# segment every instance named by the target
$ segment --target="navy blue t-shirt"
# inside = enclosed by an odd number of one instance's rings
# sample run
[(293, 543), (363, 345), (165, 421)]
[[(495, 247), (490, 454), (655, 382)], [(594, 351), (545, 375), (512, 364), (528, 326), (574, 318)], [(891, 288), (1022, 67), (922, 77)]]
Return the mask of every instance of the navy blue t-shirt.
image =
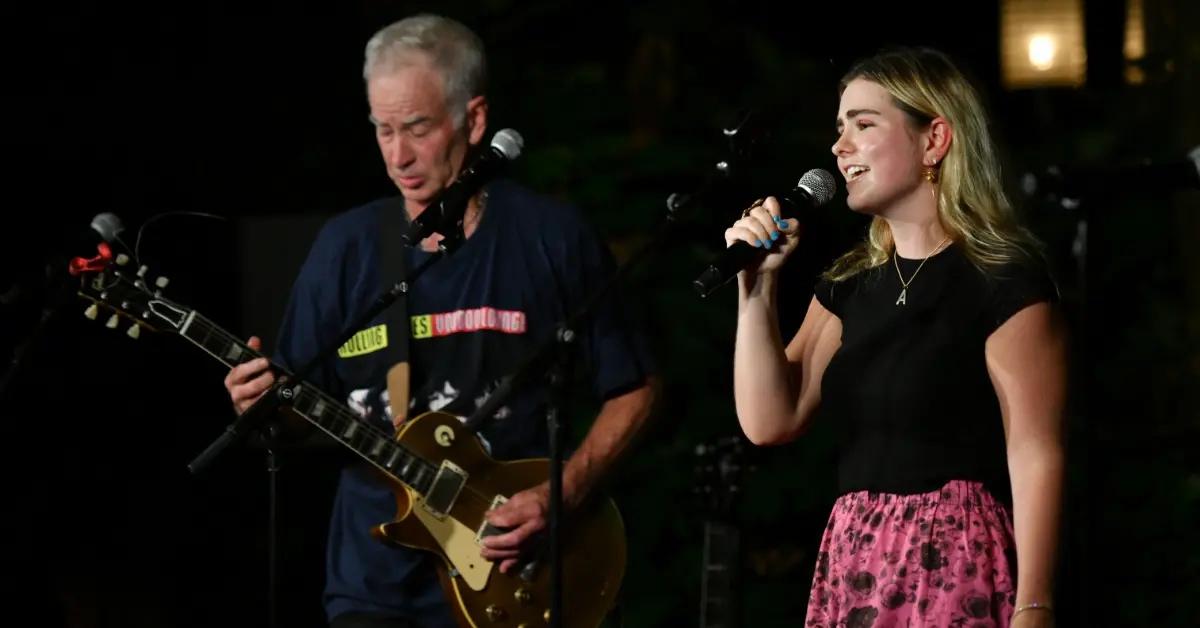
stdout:
[[(486, 206), (476, 230), (455, 253), (435, 262), (413, 285), (407, 301), (408, 329), (389, 329), (387, 312), (370, 323), (330, 361), (308, 378), (311, 383), (346, 403), (379, 428), (391, 430), (385, 379), (392, 353), (383, 346), (403, 341), (410, 333), (411, 397), (409, 418), (434, 409), (467, 418), (486, 400), (500, 378), (511, 373), (556, 324), (578, 307), (615, 269), (610, 254), (574, 208), (537, 195), (507, 180), (489, 184)], [(348, 612), (370, 612), (409, 617), (426, 626), (454, 626), (433, 571), (431, 558), (422, 552), (389, 546), (369, 536), (370, 528), (396, 517), (395, 495), (364, 465), (352, 465), (343, 470), (332, 514), (327, 554), (326, 611), (330, 618)], [(379, 237), (381, 211), (399, 211), (398, 199), (382, 199), (335, 217), (321, 230), (297, 278), (280, 333), (278, 359), (291, 369), (299, 366), (373, 304), (381, 291)], [(641, 385), (652, 366), (643, 345), (615, 299), (609, 299), (591, 324), (582, 329), (581, 362), (588, 365), (595, 394), (602, 400)], [(481, 430), (485, 446), (497, 460), (546, 455), (544, 383), (536, 381), (510, 399)], [(412, 270), (430, 254), (406, 248), (406, 265)]]

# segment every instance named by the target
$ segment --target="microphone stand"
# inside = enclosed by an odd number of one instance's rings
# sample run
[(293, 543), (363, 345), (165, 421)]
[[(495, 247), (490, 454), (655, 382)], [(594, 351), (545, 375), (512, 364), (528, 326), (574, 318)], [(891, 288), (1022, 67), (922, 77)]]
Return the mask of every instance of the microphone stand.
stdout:
[[(566, 400), (566, 384), (569, 378), (570, 350), (578, 337), (579, 329), (588, 322), (602, 304), (604, 297), (636, 267), (649, 252), (668, 242), (681, 210), (697, 205), (699, 200), (707, 196), (717, 178), (727, 176), (731, 169), (727, 161), (720, 161), (694, 194), (671, 193), (666, 202), (667, 210), (665, 219), (652, 239), (638, 250), (574, 312), (561, 321), (552, 333), (543, 338), (525, 359), (510, 375), (505, 376), (492, 394), (463, 424), (468, 431), (477, 432), (486, 420), (493, 417), (514, 393), (524, 387), (538, 374), (544, 374), (549, 386), (549, 398), (545, 413), (550, 463), (549, 478), (550, 495), (548, 512), (549, 552), (551, 567), (551, 598), (550, 627), (557, 628), (563, 627), (562, 541), (562, 511), (563, 431), (561, 427), (561, 408)], [(530, 562), (521, 571), (531, 569), (534, 565)]]
[(754, 110), (739, 111), (735, 123), (722, 129), (722, 135), (727, 139), (730, 158), (721, 160), (714, 164), (714, 170), (709, 172), (696, 191), (690, 194), (673, 193), (667, 198), (668, 213), (673, 214), (694, 207), (700, 199), (708, 198), (718, 181), (727, 181), (733, 178), (741, 169), (730, 162), (749, 161), (757, 148), (766, 141), (769, 135), (763, 125), (762, 114)]

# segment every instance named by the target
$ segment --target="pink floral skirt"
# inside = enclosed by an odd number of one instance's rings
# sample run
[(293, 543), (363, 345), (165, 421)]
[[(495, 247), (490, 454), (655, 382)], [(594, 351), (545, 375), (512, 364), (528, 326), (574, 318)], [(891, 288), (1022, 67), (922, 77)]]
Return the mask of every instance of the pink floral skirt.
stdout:
[(1011, 514), (977, 482), (954, 480), (934, 492), (910, 495), (857, 492), (842, 495), (835, 503), (820, 545), (805, 626), (828, 628), (916, 628), (921, 627), (1008, 628), (1015, 598), (1015, 549)]

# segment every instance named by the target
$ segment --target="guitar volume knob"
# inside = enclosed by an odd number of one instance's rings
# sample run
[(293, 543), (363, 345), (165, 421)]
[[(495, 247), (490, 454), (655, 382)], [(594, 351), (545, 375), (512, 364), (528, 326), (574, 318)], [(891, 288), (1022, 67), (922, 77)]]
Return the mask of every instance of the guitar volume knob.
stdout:
[(526, 587), (519, 587), (514, 593), (514, 597), (518, 603), (526, 605), (532, 602), (532, 594)]
[(504, 620), (508, 614), (503, 609), (493, 603), (485, 608), (485, 614), (490, 621), (497, 622)]

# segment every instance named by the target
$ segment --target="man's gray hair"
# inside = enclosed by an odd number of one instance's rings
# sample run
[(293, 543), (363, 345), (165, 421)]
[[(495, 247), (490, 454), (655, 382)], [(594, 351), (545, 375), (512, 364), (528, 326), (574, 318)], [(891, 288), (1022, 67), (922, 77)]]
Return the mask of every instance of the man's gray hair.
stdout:
[(412, 63), (414, 54), (424, 55), (442, 78), (447, 107), (454, 115), (456, 129), (461, 122), (469, 100), (485, 93), (486, 65), (482, 41), (475, 33), (458, 21), (431, 14), (421, 14), (398, 21), (377, 31), (366, 45), (363, 78), (367, 80), (380, 73), (390, 72)]

